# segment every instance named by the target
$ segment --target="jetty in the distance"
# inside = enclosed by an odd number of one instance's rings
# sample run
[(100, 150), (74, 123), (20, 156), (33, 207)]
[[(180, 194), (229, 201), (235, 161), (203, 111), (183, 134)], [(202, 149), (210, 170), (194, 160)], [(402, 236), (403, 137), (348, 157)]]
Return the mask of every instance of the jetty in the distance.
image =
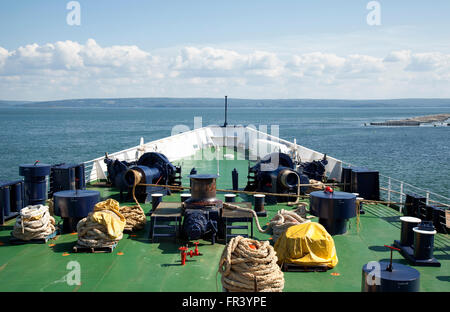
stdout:
[(439, 123), (443, 123), (450, 118), (450, 114), (437, 114), (433, 115), (422, 116), (398, 120), (388, 120), (384, 122), (371, 122), (370, 125), (381, 126), (419, 126), (422, 124)]

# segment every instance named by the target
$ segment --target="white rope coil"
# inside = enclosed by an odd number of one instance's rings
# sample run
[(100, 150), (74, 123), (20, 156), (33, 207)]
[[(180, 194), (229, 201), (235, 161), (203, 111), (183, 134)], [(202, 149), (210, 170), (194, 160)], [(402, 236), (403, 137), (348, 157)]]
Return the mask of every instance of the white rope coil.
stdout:
[(247, 238), (241, 236), (237, 236), (230, 240), (223, 252), (219, 264), (219, 268), (218, 272), (221, 273), (221, 280), (224, 290), (232, 292), (281, 292), (284, 287), (284, 275), (277, 263), (278, 259), (274, 250), (268, 241), (259, 241)]
[(35, 205), (33, 206), (29, 206), (22, 208), (19, 215), (16, 219), (16, 222), (13, 229), (12, 234), (15, 237), (22, 240), (41, 239), (45, 238), (51, 234), (55, 231), (55, 222), (54, 218), (50, 215), (48, 206), (40, 205)]

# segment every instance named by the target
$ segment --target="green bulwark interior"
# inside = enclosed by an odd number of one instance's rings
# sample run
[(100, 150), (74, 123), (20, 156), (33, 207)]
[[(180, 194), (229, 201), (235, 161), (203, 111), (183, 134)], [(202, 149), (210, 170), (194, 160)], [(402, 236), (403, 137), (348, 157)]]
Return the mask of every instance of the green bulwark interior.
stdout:
[[(161, 292), (181, 291), (200, 292), (222, 291), (219, 274), (217, 274), (219, 260), (224, 247), (223, 241), (213, 245), (208, 241), (200, 241), (199, 250), (203, 255), (188, 259), (186, 265), (181, 266), (179, 247), (186, 242), (172, 238), (160, 238), (153, 243), (149, 239), (149, 221), (144, 230), (131, 234), (125, 234), (112, 253), (73, 253), (72, 248), (78, 239), (76, 233), (60, 235), (44, 244), (9, 245), (9, 239), (15, 220), (10, 220), (0, 228), (0, 292), (31, 291), (61, 291), (65, 292), (82, 291), (125, 291), (138, 292), (142, 291)], [(370, 261), (387, 260), (391, 253), (384, 245), (392, 245), (394, 240), (400, 239), (400, 213), (393, 209), (383, 205), (372, 205), (364, 204), (365, 213), (361, 215), (359, 231), (354, 217), (349, 223), (349, 228), (347, 234), (333, 236), (339, 261), (336, 267), (325, 272), (292, 272), (284, 273), (285, 281), (284, 291), (295, 292), (361, 292), (362, 266)], [(420, 290), (424, 292), (437, 291), (450, 291), (450, 241), (448, 235), (438, 234), (435, 238), (434, 257), (442, 263), (441, 267), (415, 267), (420, 273)], [(219, 160), (220, 176), (217, 180), (217, 189), (231, 189), (231, 172), (235, 167), (239, 172), (239, 188), (245, 187), (247, 179), (248, 160), (237, 160), (237, 153), (231, 149), (222, 149), (221, 153), (235, 154), (235, 160)], [(199, 173), (217, 173), (217, 161), (202, 159), (199, 153), (196, 160), (186, 159), (173, 163), (182, 165), (183, 185), (189, 185), (188, 173), (194, 166)], [(100, 191), (102, 199), (117, 198), (118, 192), (113, 189), (93, 184), (87, 188)], [(285, 205), (279, 204), (272, 206), (265, 206), (269, 216), (258, 219), (263, 227), (279, 209), (293, 209)], [(81, 285), (74, 285), (71, 273), (75, 267), (73, 260), (80, 264)], [(163, 201), (180, 202), (179, 192), (164, 197)], [(259, 233), (254, 226), (254, 238), (261, 240), (270, 239), (270, 235)], [(409, 264), (398, 252), (394, 252), (394, 262)], [(147, 213), (151, 209), (151, 204), (141, 205)], [(217, 193), (218, 198), (224, 200), (224, 193)], [(128, 202), (120, 205), (133, 205)], [(236, 201), (245, 201), (241, 197)]]

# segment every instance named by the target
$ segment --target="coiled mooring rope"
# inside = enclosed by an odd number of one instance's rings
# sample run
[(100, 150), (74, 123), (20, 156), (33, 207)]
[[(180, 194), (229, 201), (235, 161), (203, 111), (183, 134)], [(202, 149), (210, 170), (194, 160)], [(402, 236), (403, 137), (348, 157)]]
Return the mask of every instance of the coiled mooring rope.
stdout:
[(93, 221), (89, 216), (79, 221), (77, 225), (78, 238), (77, 245), (84, 246), (93, 248), (102, 247), (109, 247), (114, 246), (115, 243), (122, 239), (123, 234), (114, 239), (108, 236), (105, 225)]
[(17, 217), (12, 233), (13, 237), (23, 240), (42, 239), (47, 237), (55, 231), (55, 219), (50, 215), (48, 206), (40, 205), (35, 205), (33, 206), (28, 206), (21, 209), (20, 213)]
[(132, 191), (132, 196), (136, 204), (137, 205), (131, 206), (123, 206), (119, 208), (120, 212), (125, 218), (126, 222), (124, 230), (130, 231), (134, 231), (139, 230), (145, 227), (146, 221), (146, 217), (145, 213), (135, 196), (135, 189), (137, 185), (140, 181), (138, 173), (134, 170), (132, 170), (134, 177), (134, 181)]
[[(77, 225), (78, 241), (77, 240), (78, 245), (92, 248), (103, 247), (113, 247), (123, 236), (123, 229), (125, 222), (125, 220), (119, 211), (119, 203), (111, 198), (107, 200), (96, 204), (94, 208), (94, 212), (92, 212), (86, 217), (80, 220)], [(109, 219), (108, 223), (105, 218), (106, 217), (100, 218), (101, 222), (95, 216), (96, 212), (101, 213)], [(112, 225), (114, 221), (116, 225)], [(111, 225), (108, 227), (107, 223)]]
[(269, 228), (273, 229), (272, 230), (272, 237), (274, 244), (277, 240), (289, 227), (300, 224), (310, 222), (310, 220), (304, 219), (297, 213), (303, 210), (301, 208), (297, 208), (296, 210), (290, 211), (282, 209), (278, 211), (276, 215), (272, 219), (269, 223)]
[(140, 230), (145, 227), (146, 221), (146, 217), (144, 212), (140, 206), (136, 205), (130, 207), (128, 206), (124, 206), (120, 207), (120, 211), (123, 216), (125, 217), (126, 221), (125, 227), (124, 230), (129, 231), (135, 231)]
[(222, 286), (225, 291), (236, 292), (281, 292), (284, 287), (284, 275), (277, 263), (278, 259), (273, 247), (266, 241), (259, 241), (239, 236), (231, 239), (224, 249), (219, 263), (219, 267), (218, 271), (221, 275)]

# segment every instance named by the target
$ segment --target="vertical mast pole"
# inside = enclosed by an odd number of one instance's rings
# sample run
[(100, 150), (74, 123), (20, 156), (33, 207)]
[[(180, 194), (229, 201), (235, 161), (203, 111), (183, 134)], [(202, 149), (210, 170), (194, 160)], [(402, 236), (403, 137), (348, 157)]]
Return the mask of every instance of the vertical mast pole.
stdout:
[(225, 118), (224, 127), (227, 127), (227, 96), (225, 96)]

